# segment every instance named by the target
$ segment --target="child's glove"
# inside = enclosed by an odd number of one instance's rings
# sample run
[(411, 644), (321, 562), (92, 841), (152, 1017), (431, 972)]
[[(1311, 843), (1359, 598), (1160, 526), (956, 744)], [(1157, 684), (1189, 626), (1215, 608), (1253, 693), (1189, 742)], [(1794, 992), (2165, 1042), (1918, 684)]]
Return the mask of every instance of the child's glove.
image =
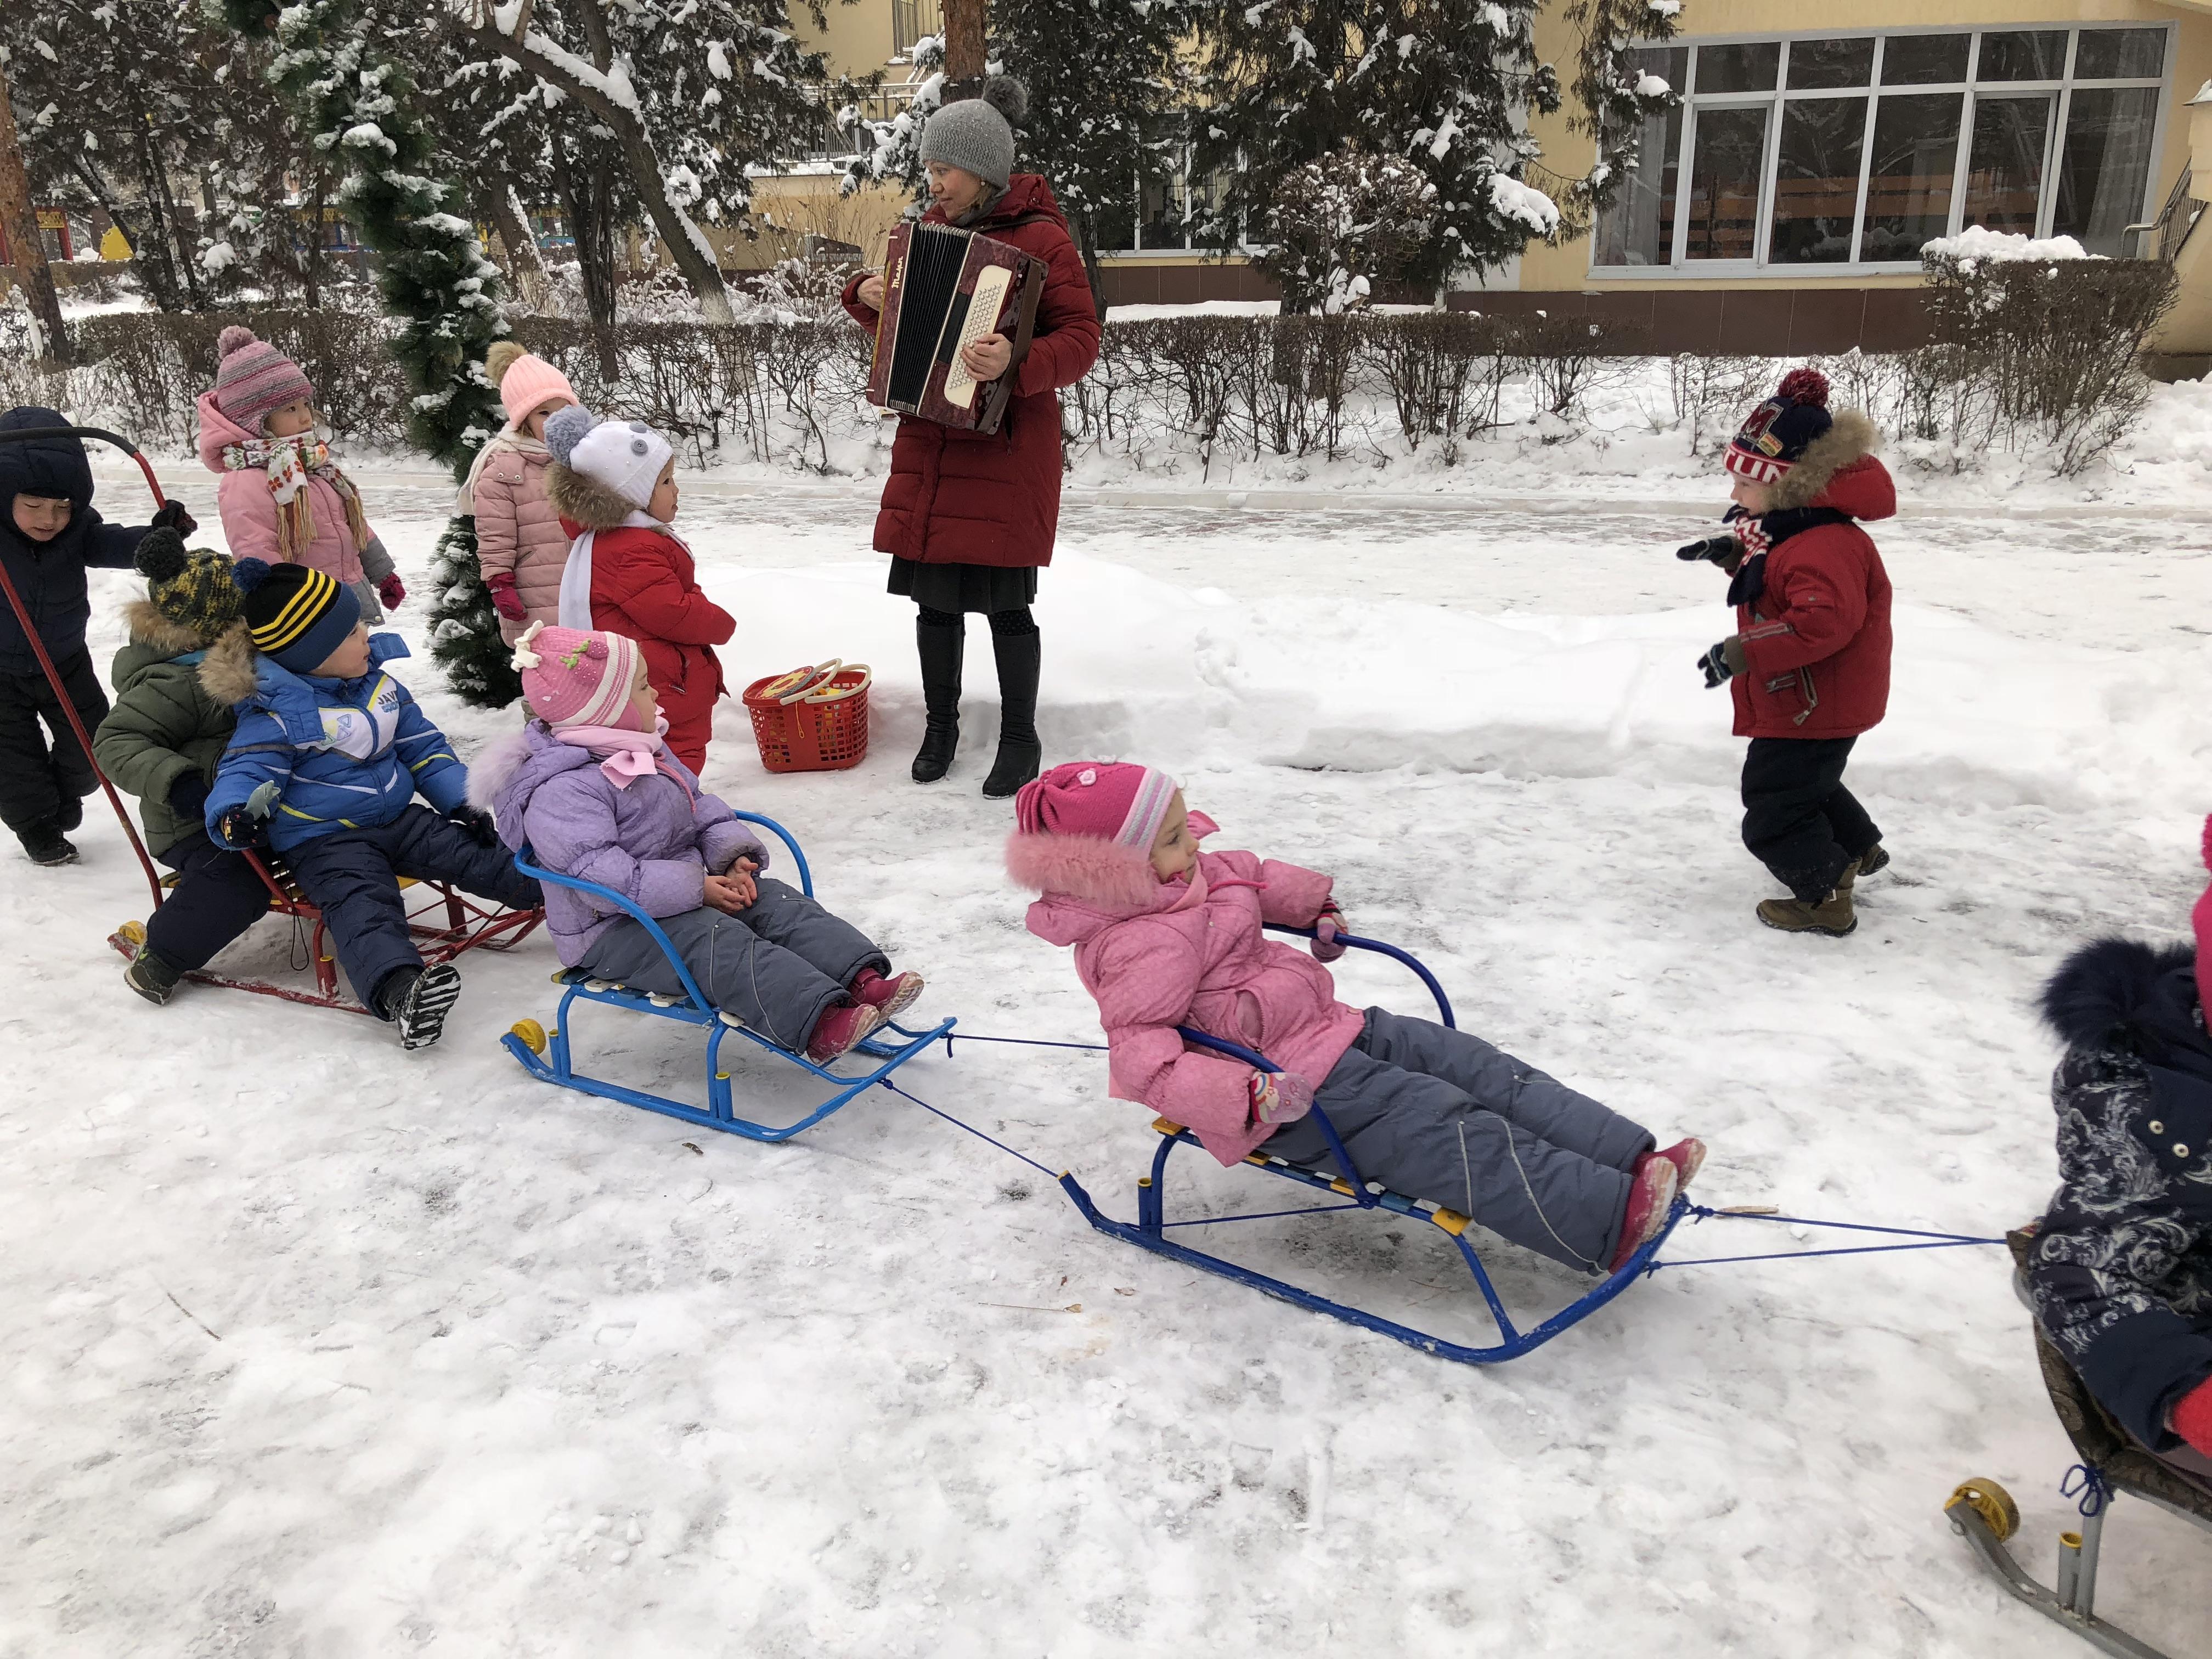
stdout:
[(197, 769), (180, 773), (168, 789), (167, 799), (171, 810), (180, 818), (193, 821), (199, 821), (204, 816), (208, 793), (207, 785)]
[(491, 815), (472, 806), (463, 805), (446, 814), (448, 820), (468, 834), (479, 846), (489, 848), (501, 844), (495, 820)]
[(396, 609), (404, 601), (406, 591), (398, 575), (395, 573), (386, 575), (377, 585), (377, 591), (384, 608), (388, 611)]
[(1248, 1084), (1251, 1119), (1254, 1122), (1278, 1126), (1298, 1120), (1308, 1114), (1313, 1103), (1313, 1088), (1303, 1076), (1288, 1073), (1261, 1073), (1255, 1071)]
[(494, 607), (498, 615), (508, 620), (520, 622), (527, 619), (526, 610), (517, 592), (516, 578), (513, 571), (500, 571), (486, 578), (486, 585), (490, 592)]
[(1322, 908), (1316, 921), (1316, 936), (1310, 947), (1313, 958), (1323, 963), (1332, 963), (1342, 957), (1349, 947), (1338, 942), (1338, 934), (1351, 932), (1338, 905), (1332, 898)]
[(1704, 673), (1705, 688), (1713, 690), (1747, 667), (1747, 660), (1740, 636), (1733, 636), (1715, 644), (1698, 661)]
[(1709, 561), (1732, 574), (1740, 564), (1744, 550), (1734, 534), (1724, 534), (1702, 539), (1679, 548), (1676, 552), (1677, 558), (1686, 562)]
[(197, 531), (198, 524), (179, 501), (172, 499), (165, 501), (155, 513), (150, 522), (153, 526), (173, 529), (180, 536), (190, 536)]
[(2176, 1404), (2169, 1416), (2173, 1431), (2202, 1455), (2212, 1456), (2212, 1378), (2196, 1386)]
[(257, 787), (244, 803), (224, 812), (216, 824), (216, 836), (226, 846), (237, 850), (249, 847), (263, 840), (265, 826), (282, 793), (280, 787), (271, 780)]

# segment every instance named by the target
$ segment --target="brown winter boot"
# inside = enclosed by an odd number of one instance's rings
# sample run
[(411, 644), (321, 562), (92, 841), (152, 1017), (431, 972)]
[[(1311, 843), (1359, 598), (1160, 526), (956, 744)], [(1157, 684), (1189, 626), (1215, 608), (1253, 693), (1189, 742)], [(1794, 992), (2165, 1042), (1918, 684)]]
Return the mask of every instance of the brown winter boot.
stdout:
[(1815, 905), (1794, 897), (1761, 902), (1757, 908), (1758, 918), (1769, 927), (1793, 933), (1814, 933), (1840, 939), (1854, 931), (1857, 923), (1852, 903), (1852, 891), (1859, 866), (1847, 864), (1831, 894)]
[(1860, 857), (1846, 873), (1856, 877), (1870, 876), (1886, 868), (1891, 861), (1890, 855), (1883, 847), (1876, 843)]

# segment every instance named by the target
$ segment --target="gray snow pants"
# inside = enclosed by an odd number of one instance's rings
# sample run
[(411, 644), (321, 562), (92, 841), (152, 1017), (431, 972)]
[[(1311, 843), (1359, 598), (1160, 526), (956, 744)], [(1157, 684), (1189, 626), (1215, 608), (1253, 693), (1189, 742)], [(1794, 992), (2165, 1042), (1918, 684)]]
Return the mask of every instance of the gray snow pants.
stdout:
[[(870, 939), (811, 898), (779, 880), (760, 877), (757, 902), (733, 917), (707, 907), (658, 920), (698, 984), (714, 1005), (787, 1049), (803, 1051), (818, 1018), (845, 995), (852, 979), (865, 968), (887, 972), (889, 959)], [(595, 940), (580, 966), (592, 974), (655, 994), (682, 996), (684, 988), (665, 953), (641, 925), (625, 915)]]
[[(1483, 1228), (1556, 1261), (1590, 1273), (1603, 1273), (1617, 1246), (1635, 1160), (1656, 1145), (1650, 1132), (1470, 1034), (1370, 1007), (1363, 1034), (1316, 1090), (1316, 1104), (1328, 1114), (1362, 1179), (1467, 1213)], [(1338, 1174), (1325, 1138), (1311, 1116), (1287, 1124), (1264, 1144), (1267, 1153), (1329, 1175)]]

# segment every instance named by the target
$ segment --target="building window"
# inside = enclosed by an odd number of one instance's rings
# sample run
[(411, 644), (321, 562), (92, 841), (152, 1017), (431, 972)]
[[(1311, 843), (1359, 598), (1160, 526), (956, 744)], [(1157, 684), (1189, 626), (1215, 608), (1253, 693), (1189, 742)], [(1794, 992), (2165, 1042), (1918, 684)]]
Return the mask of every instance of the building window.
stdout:
[(1664, 46), (1629, 54), (1636, 70), (1661, 77), (1685, 97), (1681, 108), (1644, 120), (1639, 165), (1598, 222), (1592, 239), (1594, 268), (1684, 270), (1917, 265), (1923, 244), (1971, 225), (2037, 236), (2073, 235), (2093, 254), (2133, 258), (2137, 240), (2125, 228), (2145, 220), (2170, 31), (2154, 26), (1897, 33)]
[(1225, 196), (1227, 176), (1220, 172), (1194, 179), (1192, 173), (1193, 151), (1187, 140), (1177, 141), (1188, 126), (1185, 117), (1168, 117), (1147, 125), (1147, 142), (1166, 143), (1167, 167), (1148, 179), (1131, 176), (1129, 198), (1100, 211), (1097, 228), (1098, 246), (1103, 252), (1182, 252), (1205, 248), (1208, 244), (1194, 237), (1194, 217), (1218, 209)]

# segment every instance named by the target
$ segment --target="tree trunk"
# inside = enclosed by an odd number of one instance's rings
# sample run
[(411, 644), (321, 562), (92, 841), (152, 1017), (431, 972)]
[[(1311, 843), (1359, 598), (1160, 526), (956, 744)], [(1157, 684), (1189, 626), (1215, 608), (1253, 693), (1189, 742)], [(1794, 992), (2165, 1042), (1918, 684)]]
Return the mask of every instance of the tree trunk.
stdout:
[(327, 194), (327, 175), (319, 169), (314, 173), (309, 196), (309, 223), (307, 248), (301, 264), (305, 306), (310, 310), (321, 309), (325, 247), (323, 217)]
[(33, 322), (33, 356), (41, 368), (66, 368), (70, 363), (70, 344), (30, 194), (27, 176), (9, 103), (4, 65), (0, 65), (0, 234), (4, 234), (16, 283), (26, 291)]
[(1068, 216), (1093, 296), (1095, 312), (1102, 324), (1108, 316), (1109, 307), (1103, 289), (1103, 267), (1097, 246), (1096, 216), (1091, 211), (1078, 209)]
[(142, 118), (139, 134), (142, 161), (145, 170), (149, 198), (157, 201), (167, 228), (166, 232), (190, 307), (196, 311), (204, 309), (206, 302), (192, 246), (195, 239), (189, 237), (171, 185), (167, 170), (153, 140), (150, 119)]
[[(161, 199), (154, 180), (160, 168), (142, 123), (137, 137), (140, 177), (150, 223), (134, 248), (149, 276), (148, 286), (162, 310), (183, 310), (189, 305), (176, 265), (174, 244), (167, 228)], [(161, 273), (158, 283), (151, 278), (156, 266)]]
[(552, 140), (553, 177), (570, 225), (589, 319), (603, 379), (610, 384), (620, 379), (621, 365), (613, 328), (617, 313), (609, 192), (597, 173), (588, 173), (580, 189), (566, 143), (557, 136)]
[(526, 282), (542, 286), (547, 275), (540, 252), (511, 182), (502, 174), (480, 191), (480, 210), (498, 235), (507, 258), (511, 277), (520, 287)]
[(948, 104), (979, 95), (987, 69), (988, 0), (942, 0), (945, 51), (943, 103)]
[(97, 169), (87, 164), (81, 153), (71, 157), (70, 169), (108, 216), (131, 250), (131, 263), (137, 270), (143, 285), (158, 309), (166, 313), (181, 309), (165, 248), (149, 237), (143, 222), (124, 210)]

